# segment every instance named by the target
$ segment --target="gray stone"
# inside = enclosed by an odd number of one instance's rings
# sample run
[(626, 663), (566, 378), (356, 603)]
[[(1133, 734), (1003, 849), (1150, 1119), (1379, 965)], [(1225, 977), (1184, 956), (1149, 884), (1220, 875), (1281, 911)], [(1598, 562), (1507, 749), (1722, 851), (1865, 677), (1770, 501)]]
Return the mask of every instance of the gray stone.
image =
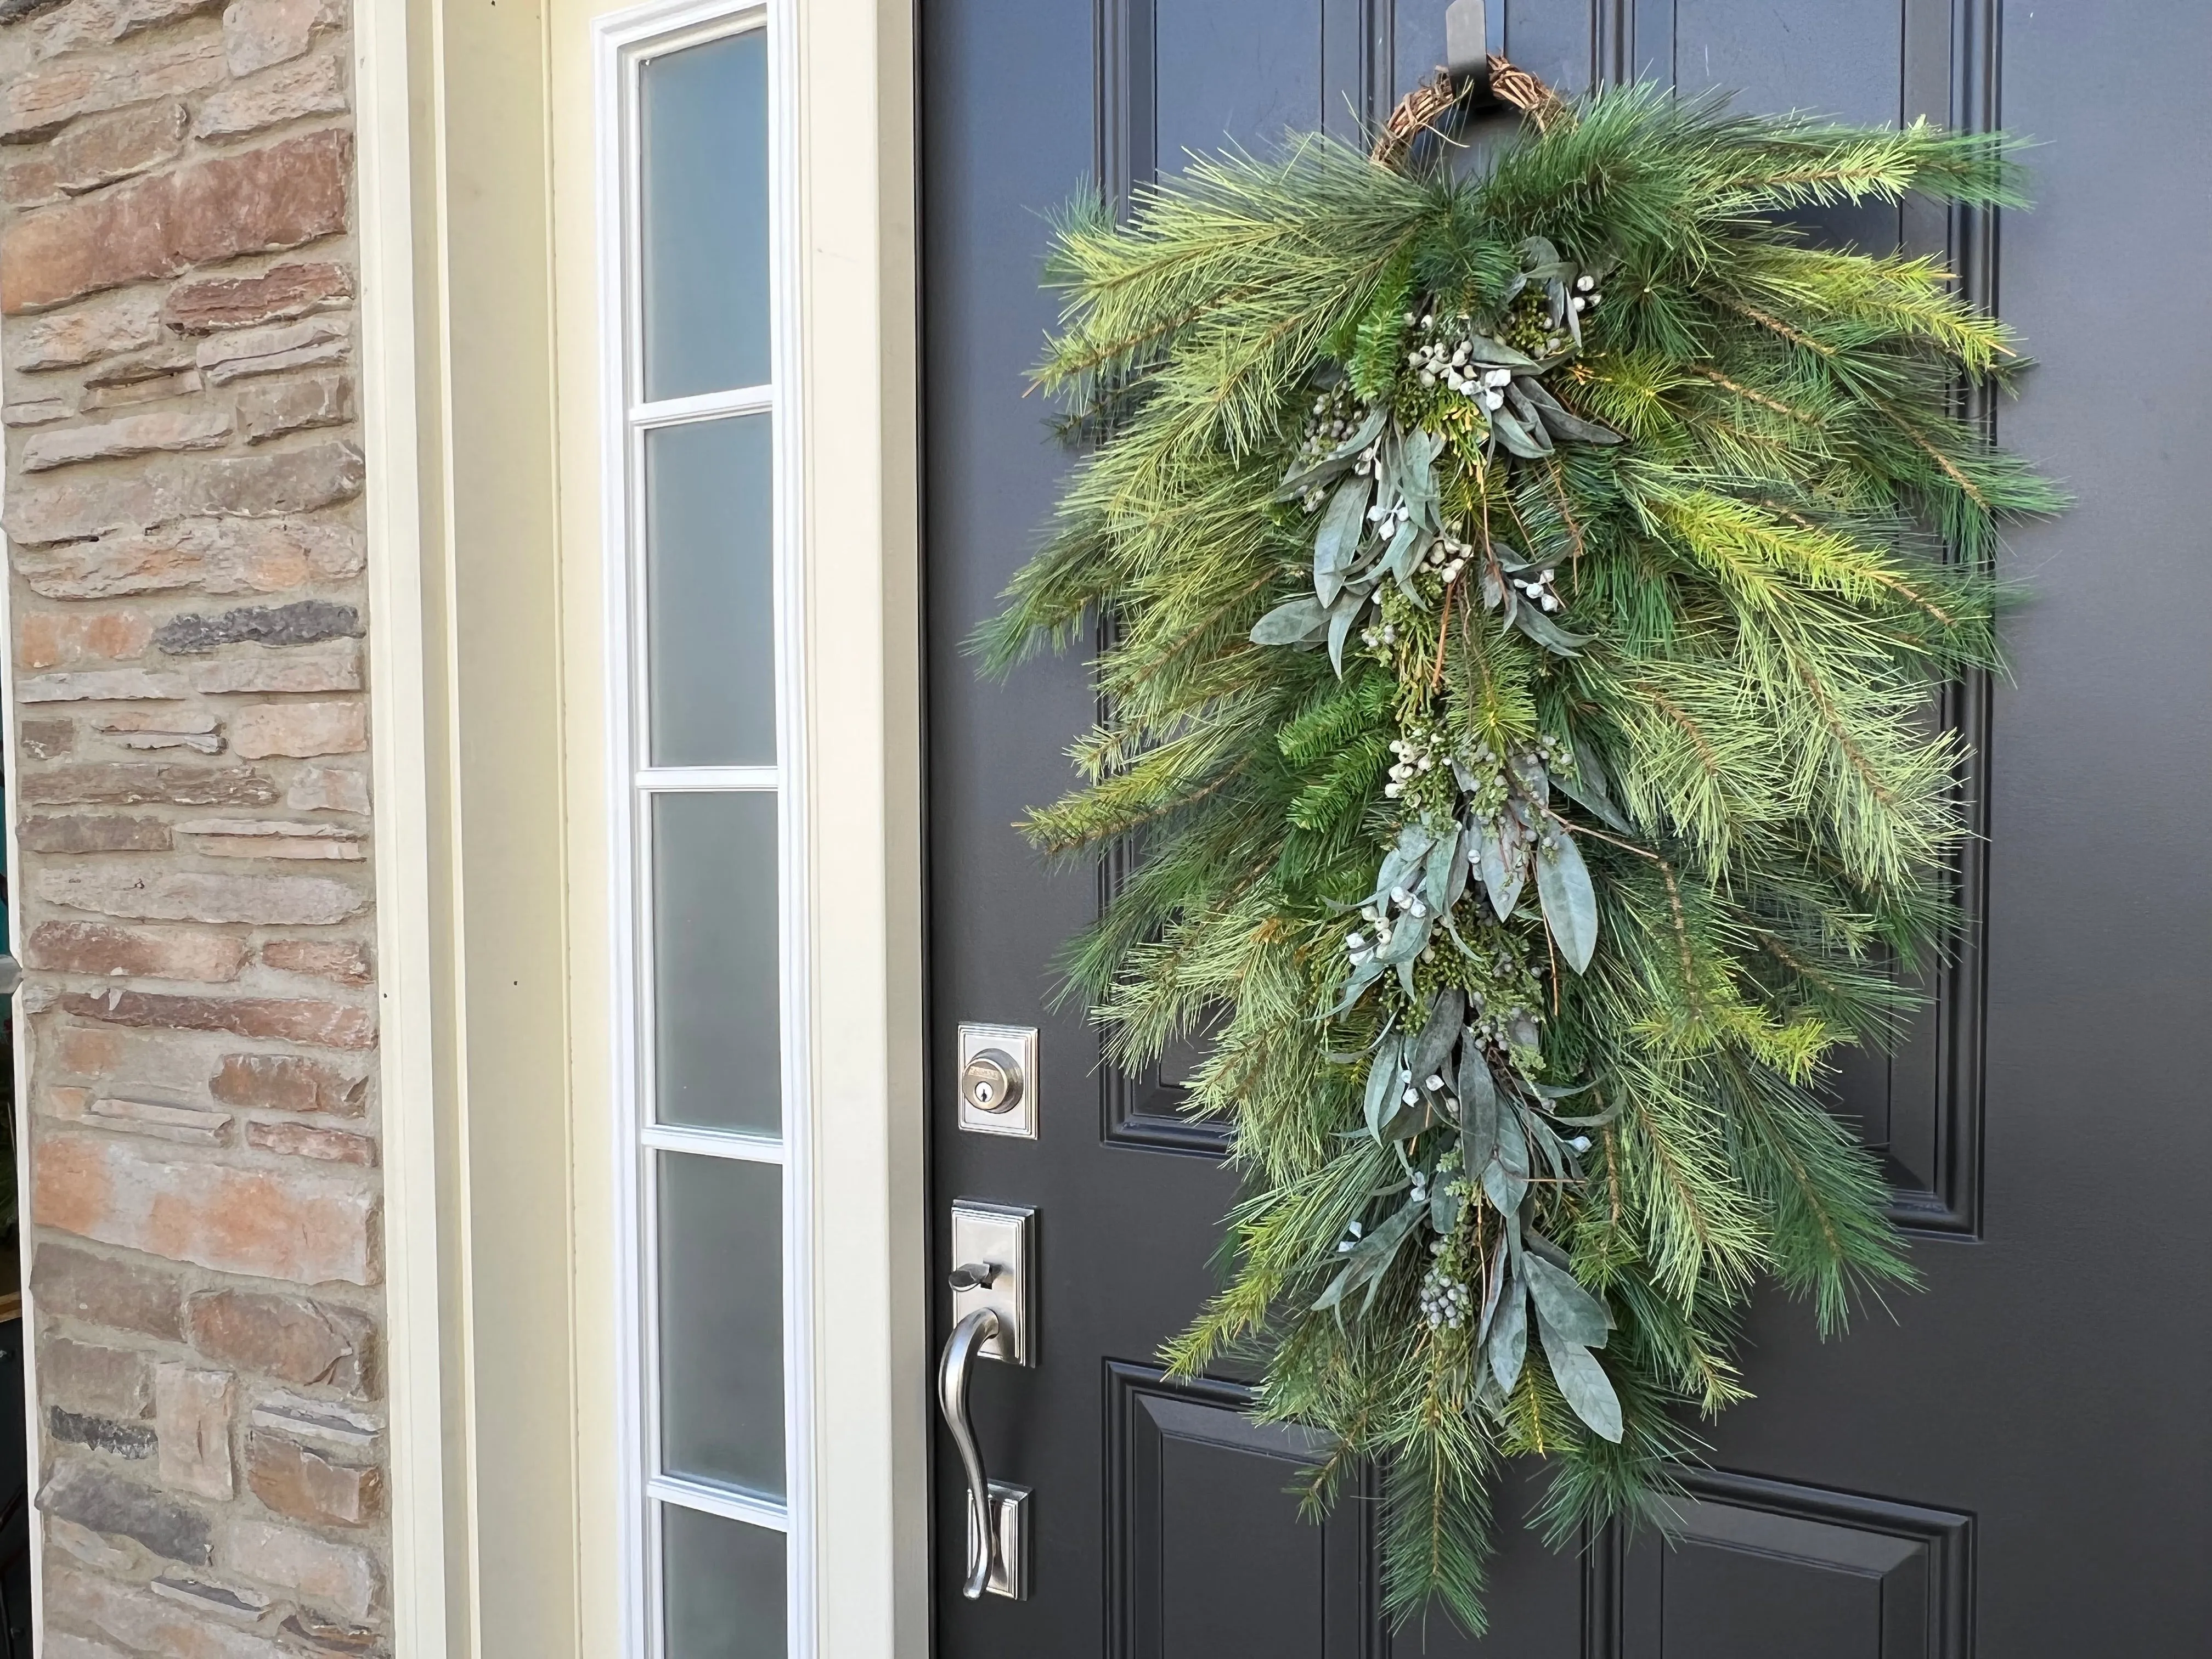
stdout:
[(37, 892), (49, 902), (131, 920), (249, 923), (277, 926), (323, 926), (346, 920), (368, 908), (368, 894), (342, 882), (319, 877), (229, 875), (187, 871), (154, 872), (94, 867), (52, 869), (39, 872)]
[(50, 1408), (47, 1425), (55, 1439), (131, 1460), (142, 1460), (152, 1456), (157, 1442), (153, 1429), (142, 1425), (128, 1425), (94, 1415), (76, 1413), (57, 1405)]
[(125, 805), (157, 801), (187, 805), (267, 805), (277, 799), (278, 792), (271, 781), (249, 768), (218, 768), (155, 762), (81, 763), (21, 773), (16, 787), (24, 804), (43, 805)]
[(113, 852), (167, 851), (173, 847), (173, 833), (168, 823), (158, 819), (112, 816), (73, 816), (27, 817), (18, 830), (22, 848), (27, 851), (62, 854)]
[(71, 1460), (59, 1463), (37, 1498), (39, 1509), (101, 1534), (131, 1538), (158, 1555), (188, 1565), (210, 1565), (212, 1556), (212, 1528), (208, 1517), (191, 1507), (170, 1500), (159, 1492), (90, 1463)]
[(153, 634), (153, 644), (162, 653), (173, 655), (204, 653), (233, 643), (252, 642), (272, 646), (303, 645), (337, 637), (359, 637), (364, 630), (356, 607), (311, 599), (280, 606), (246, 606), (214, 614), (185, 613), (171, 618)]

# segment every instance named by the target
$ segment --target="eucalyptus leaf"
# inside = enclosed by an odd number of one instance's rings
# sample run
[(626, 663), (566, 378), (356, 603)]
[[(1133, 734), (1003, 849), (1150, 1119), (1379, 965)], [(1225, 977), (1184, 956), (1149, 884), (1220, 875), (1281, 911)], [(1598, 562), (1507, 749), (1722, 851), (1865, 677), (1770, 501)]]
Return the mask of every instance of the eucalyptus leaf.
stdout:
[(1510, 1395), (1517, 1382), (1525, 1361), (1527, 1338), (1527, 1306), (1525, 1289), (1516, 1278), (1507, 1284), (1486, 1346), (1486, 1357), (1492, 1375), (1502, 1392)]
[(1588, 643), (1592, 636), (1573, 633), (1560, 628), (1551, 621), (1537, 605), (1522, 605), (1512, 615), (1511, 621), (1527, 635), (1558, 655), (1571, 657), (1578, 655), (1578, 647)]
[(1437, 992), (1425, 1023), (1412, 1044), (1407, 1065), (1415, 1085), (1425, 1088), (1425, 1079), (1442, 1071), (1464, 1024), (1465, 994), (1458, 987), (1446, 986)]
[(1467, 340), (1470, 362), (1489, 367), (1498, 367), (1534, 372), (1541, 366), (1534, 359), (1511, 347), (1477, 333)]
[(1500, 407), (1488, 411), (1492, 429), (1498, 440), (1511, 454), (1524, 459), (1541, 459), (1551, 453), (1548, 438), (1540, 443), (1508, 410)]
[(1357, 476), (1339, 486), (1322, 514), (1314, 543), (1314, 568), (1316, 597), (1324, 606), (1333, 605), (1341, 591), (1346, 574), (1352, 565), (1366, 526), (1366, 515), (1373, 483), (1372, 478)]
[(1459, 836), (1449, 831), (1438, 838), (1427, 860), (1422, 880), (1422, 898), (1432, 911), (1442, 913), (1449, 908), (1452, 902), (1453, 869), (1462, 863), (1459, 855)]
[(1340, 679), (1343, 673), (1343, 653), (1351, 631), (1366, 603), (1367, 596), (1364, 592), (1346, 592), (1337, 599), (1330, 612), (1328, 634), (1328, 648), (1333, 669)]
[(1540, 453), (1548, 455), (1553, 452), (1553, 446), (1541, 412), (1522, 389), (1527, 377), (1521, 377), (1510, 383), (1506, 389), (1507, 399), (1516, 419)]
[(1254, 643), (1268, 646), (1300, 644), (1318, 639), (1328, 625), (1329, 614), (1312, 595), (1304, 595), (1273, 608), (1255, 624), (1249, 636)]
[(1516, 382), (1553, 436), (1565, 441), (1593, 445), (1613, 445), (1625, 441), (1622, 434), (1600, 424), (1584, 419), (1569, 411), (1541, 382), (1528, 378)]
[(1462, 830), (1451, 841), (1443, 912), (1447, 916), (1456, 907), (1464, 893), (1471, 875), (1473, 866), (1468, 854), (1474, 844), (1468, 831)]
[(1602, 1438), (1617, 1444), (1623, 1439), (1624, 1427), (1619, 1398), (1602, 1366), (1587, 1348), (1555, 1334), (1550, 1326), (1540, 1322), (1540, 1334), (1554, 1382), (1577, 1417)]
[(1603, 1348), (1613, 1324), (1605, 1307), (1569, 1273), (1532, 1249), (1524, 1261), (1522, 1270), (1533, 1297), (1540, 1322), (1552, 1331), (1588, 1349)]
[(1551, 773), (1552, 782), (1563, 793), (1610, 828), (1626, 836), (1636, 833), (1599, 784), (1595, 787), (1577, 750), (1577, 766), (1573, 771), (1555, 770)]
[(1546, 922), (1564, 958), (1577, 975), (1586, 971), (1594, 952), (1598, 933), (1597, 903), (1590, 877), (1571, 836), (1563, 829), (1557, 829), (1536, 847), (1535, 865), (1538, 889)]
[(1364, 1092), (1364, 1117), (1370, 1133), (1380, 1140), (1381, 1127), (1389, 1105), (1400, 1088), (1403, 1071), (1401, 1039), (1393, 1036), (1385, 1040), (1370, 1066)]

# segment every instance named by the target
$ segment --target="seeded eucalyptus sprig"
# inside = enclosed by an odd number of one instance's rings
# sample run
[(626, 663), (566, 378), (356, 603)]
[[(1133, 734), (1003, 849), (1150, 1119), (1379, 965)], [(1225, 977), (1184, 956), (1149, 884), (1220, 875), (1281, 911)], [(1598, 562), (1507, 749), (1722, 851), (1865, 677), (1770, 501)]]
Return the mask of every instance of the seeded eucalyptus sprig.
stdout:
[(1815, 249), (1781, 222), (1793, 208), (1919, 192), (1980, 206), (2019, 201), (2002, 140), (1748, 117), (1637, 88), (1595, 95), (1522, 137), (1479, 179), (1404, 173), (1319, 137), (1270, 161), (1206, 161), (1143, 198), (1127, 225), (1085, 205), (1064, 220), (1049, 271), (1067, 307), (1039, 377), (1094, 441), (1062, 499), (1056, 530), (978, 640), (993, 670), (1110, 614), (1103, 723), (1075, 747), (1087, 784), (1029, 820), (1037, 845), (1061, 854), (1130, 840), (1134, 869), (1068, 962), (1124, 1066), (1211, 1030), (1191, 1109), (1230, 1121), (1248, 1194), (1231, 1219), (1236, 1270), (1169, 1356), (1186, 1373), (1233, 1349), (1265, 1362), (1260, 1412), (1325, 1431), (1337, 1449), (1312, 1475), (1317, 1504), (1358, 1459), (1384, 1468), (1389, 1604), (1402, 1617), (1438, 1595), (1479, 1631), (1491, 1477), (1503, 1457), (1550, 1458), (1549, 1531), (1650, 1513), (1694, 1440), (1684, 1418), (1743, 1398), (1732, 1348), (1740, 1310), (1762, 1276), (1809, 1297), (1826, 1331), (1866, 1288), (1911, 1282), (1874, 1163), (1818, 1101), (1837, 1048), (1888, 1037), (1908, 1000), (1893, 976), (1941, 951), (1959, 744), (1923, 720), (1931, 686), (1996, 663), (1989, 561), (1998, 521), (2061, 506), (2051, 487), (1951, 415), (1960, 383), (2002, 380), (2015, 361), (2004, 329), (1962, 302), (1932, 262)]

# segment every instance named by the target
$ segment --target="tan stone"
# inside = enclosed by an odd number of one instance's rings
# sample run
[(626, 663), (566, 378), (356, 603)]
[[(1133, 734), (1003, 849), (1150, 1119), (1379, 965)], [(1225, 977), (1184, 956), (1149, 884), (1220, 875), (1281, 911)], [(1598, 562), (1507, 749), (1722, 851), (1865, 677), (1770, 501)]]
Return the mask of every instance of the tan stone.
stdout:
[(354, 382), (350, 377), (343, 374), (319, 375), (283, 384), (246, 388), (238, 397), (238, 427), (247, 444), (257, 444), (288, 433), (345, 423), (357, 417)]
[(246, 1124), (246, 1145), (258, 1150), (326, 1162), (345, 1163), (369, 1168), (377, 1163), (376, 1141), (357, 1133), (298, 1122), (256, 1121)]
[(101, 1095), (149, 1091), (164, 1097), (196, 1097), (205, 1093), (210, 1045), (169, 1033), (142, 1032), (113, 1026), (70, 1024), (44, 1018), (34, 1024), (38, 1051), (35, 1066), (42, 1075), (82, 1077), (97, 1084)]
[(97, 299), (64, 311), (9, 324), (6, 328), (6, 362), (19, 372), (33, 373), (76, 366), (115, 354), (155, 345), (161, 338), (161, 295), (150, 290), (137, 290)]
[(164, 708), (157, 710), (119, 709), (106, 711), (94, 722), (96, 732), (112, 737), (127, 749), (147, 750), (181, 748), (211, 755), (221, 751), (224, 744), (213, 716), (176, 708)]
[(254, 820), (197, 820), (176, 825), (179, 833), (192, 836), (195, 850), (214, 857), (356, 861), (366, 860), (368, 851), (360, 836), (334, 825)]
[(81, 194), (135, 175), (175, 158), (182, 151), (188, 120), (184, 106), (173, 98), (85, 119), (70, 125), (49, 147), (49, 157), (55, 170), (55, 188), (65, 194)]
[(258, 1625), (275, 1604), (271, 1598), (247, 1586), (220, 1583), (210, 1577), (189, 1575), (172, 1568), (146, 1584), (154, 1595), (242, 1627)]
[(134, 921), (182, 921), (319, 927), (345, 920), (368, 908), (369, 896), (356, 888), (325, 877), (231, 875), (186, 871), (118, 870), (96, 867), (51, 869), (37, 872), (36, 891), (50, 902)]
[(367, 1049), (376, 1045), (376, 1028), (373, 1012), (364, 1007), (313, 1000), (249, 997), (192, 996), (111, 988), (102, 993), (63, 992), (54, 999), (53, 1006), (81, 1018), (125, 1025), (178, 1030), (228, 1032), (237, 1036), (343, 1049)]
[(135, 1654), (166, 1656), (169, 1659), (293, 1659), (281, 1646), (250, 1632), (213, 1623), (145, 1589), (116, 1583), (71, 1570), (46, 1575), (45, 1608), (48, 1620), (93, 1630)]
[(217, 9), (222, 0), (74, 0), (54, 14), (38, 38), (37, 52), (42, 58), (52, 58), (68, 52), (118, 41), (145, 29)]
[(309, 939), (277, 939), (264, 944), (259, 953), (261, 962), (270, 969), (315, 976), (349, 985), (367, 985), (373, 980), (373, 964), (369, 946), (359, 941), (329, 941)]
[(91, 1101), (83, 1121), (179, 1144), (209, 1146), (218, 1145), (224, 1141), (232, 1115), (198, 1108), (171, 1105), (167, 1103), (102, 1097)]
[(18, 829), (21, 847), (27, 852), (64, 854), (165, 851), (172, 847), (172, 833), (162, 820), (116, 816), (70, 815), (61, 817), (40, 817), (25, 819)]
[(226, 56), (232, 75), (241, 77), (306, 52), (315, 35), (343, 26), (346, 17), (341, 0), (231, 0), (223, 15), (223, 34)]
[(18, 454), (21, 471), (35, 472), (96, 459), (120, 458), (155, 452), (180, 451), (220, 447), (230, 435), (233, 423), (230, 412), (219, 407), (187, 405), (82, 425), (42, 429), (26, 441)]
[(31, 1212), (38, 1224), (90, 1239), (222, 1271), (309, 1284), (337, 1280), (365, 1285), (376, 1281), (376, 1200), (357, 1180), (300, 1169), (239, 1170), (209, 1162), (183, 1162), (154, 1154), (115, 1138), (58, 1130), (46, 1137), (34, 1161)]
[(234, 1378), (229, 1372), (202, 1369), (176, 1362), (163, 1362), (155, 1371), (155, 1413), (159, 1474), (164, 1487), (210, 1498), (227, 1501), (235, 1494), (235, 1483), (229, 1435), (235, 1392)]
[(21, 666), (35, 670), (102, 660), (129, 660), (142, 655), (151, 638), (153, 623), (143, 611), (118, 609), (90, 611), (26, 609), (19, 613), (17, 658)]
[(246, 945), (236, 935), (203, 929), (146, 929), (53, 919), (38, 923), (25, 940), (25, 965), (39, 971), (137, 976), (216, 982), (235, 981), (246, 961)]
[(221, 1290), (191, 1296), (185, 1311), (191, 1344), (211, 1359), (299, 1386), (331, 1387), (359, 1399), (375, 1392), (377, 1341), (376, 1322), (361, 1310), (276, 1292)]
[(56, 128), (72, 118), (169, 96), (201, 91), (222, 82), (228, 74), (220, 40), (212, 34), (198, 29), (179, 33), (158, 45), (125, 56), (73, 58), (9, 77), (0, 94), (0, 142), (19, 140)]
[(216, 1562), (224, 1571), (252, 1578), (356, 1620), (367, 1620), (376, 1607), (382, 1578), (374, 1557), (365, 1550), (332, 1542), (297, 1528), (241, 1518), (219, 1526), (215, 1544)]
[(348, 639), (306, 647), (279, 647), (250, 644), (235, 647), (234, 654), (189, 668), (185, 677), (193, 691), (211, 695), (242, 693), (275, 694), (356, 690), (362, 686), (361, 642)]
[(24, 720), (20, 729), (20, 741), (23, 758), (33, 761), (46, 761), (58, 758), (72, 751), (76, 729), (73, 721), (65, 719)]
[(350, 320), (343, 314), (322, 314), (292, 322), (213, 334), (200, 341), (195, 354), (196, 363), (210, 385), (222, 385), (238, 379), (342, 361), (349, 350)]
[(249, 759), (275, 757), (311, 757), (363, 751), (368, 748), (367, 706), (360, 702), (256, 704), (240, 709), (231, 722), (231, 742), (240, 757)]
[(363, 479), (362, 452), (350, 442), (330, 442), (234, 459), (162, 458), (130, 473), (68, 477), (11, 491), (3, 517), (8, 534), (21, 544), (81, 540), (118, 531), (139, 531), (181, 519), (207, 516), (253, 518), (289, 516), (350, 499), (361, 493)]
[(113, 805), (163, 802), (188, 805), (257, 806), (269, 805), (277, 798), (274, 784), (249, 768), (216, 768), (157, 762), (78, 763), (24, 771), (18, 775), (18, 792), (24, 804), (41, 805)]
[(111, 1258), (66, 1244), (45, 1240), (37, 1245), (29, 1285), (43, 1320), (61, 1317), (168, 1340), (184, 1340), (182, 1280), (174, 1272), (148, 1263)]
[(256, 1431), (246, 1437), (246, 1477), (248, 1486), (268, 1508), (289, 1517), (319, 1524), (353, 1527), (368, 1526), (381, 1516), (384, 1480), (380, 1468), (340, 1464), (283, 1437)]
[(238, 137), (283, 123), (313, 116), (342, 113), (348, 106), (343, 71), (336, 55), (325, 53), (277, 67), (216, 91), (204, 100), (192, 125), (196, 136), (209, 140)]
[[(98, 197), (26, 215), (15, 220), (0, 252), (0, 313), (40, 309), (82, 295), (248, 253), (293, 247), (345, 229), (350, 165), (350, 136), (326, 130), (118, 186)], [(21, 82), (4, 94), (8, 109), (20, 101)]]
[(343, 265), (325, 262), (295, 262), (276, 264), (258, 276), (214, 277), (181, 283), (170, 291), (161, 316), (171, 329), (188, 334), (288, 320), (347, 303), (354, 293), (350, 273)]
[(0, 165), (0, 199), (13, 206), (33, 205), (58, 196), (58, 170), (46, 151), (40, 149), (23, 159)]
[(17, 702), (32, 704), (77, 701), (174, 701), (186, 695), (186, 683), (182, 674), (128, 668), (65, 672), (27, 677), (16, 682)]
[[(137, 1571), (140, 1558), (129, 1548), (114, 1546), (88, 1528), (62, 1517), (48, 1516), (45, 1526), (46, 1540), (75, 1559), (110, 1575), (126, 1576)], [(118, 1659), (118, 1650), (78, 1637), (49, 1629), (46, 1633), (45, 1659)]]
[(100, 540), (15, 550), (15, 563), (32, 588), (44, 597), (67, 600), (197, 588), (213, 595), (276, 592), (296, 587), (311, 580), (340, 581), (359, 574), (365, 561), (361, 535), (350, 526), (330, 523), (260, 522), (198, 519), (167, 525), (156, 531), (103, 537)]
[(40, 1399), (76, 1411), (120, 1420), (143, 1419), (152, 1412), (152, 1373), (148, 1358), (143, 1352), (76, 1340), (65, 1336), (48, 1335), (40, 1339), (37, 1357), (37, 1383)]
[(32, 428), (67, 418), (76, 411), (66, 398), (58, 396), (26, 399), (0, 406), (0, 423), (11, 428)]
[(306, 766), (298, 770), (286, 796), (286, 805), (295, 811), (330, 810), (365, 815), (371, 810), (368, 775), (349, 768)]
[(324, 1061), (295, 1055), (235, 1054), (223, 1055), (219, 1073), (208, 1083), (213, 1098), (233, 1106), (358, 1117), (365, 1112), (367, 1077), (345, 1071)]

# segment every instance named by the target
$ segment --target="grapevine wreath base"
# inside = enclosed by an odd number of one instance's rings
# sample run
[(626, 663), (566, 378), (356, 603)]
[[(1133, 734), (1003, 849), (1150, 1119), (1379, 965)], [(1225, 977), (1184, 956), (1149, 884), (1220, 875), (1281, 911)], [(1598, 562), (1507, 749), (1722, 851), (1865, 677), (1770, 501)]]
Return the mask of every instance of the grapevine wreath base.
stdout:
[(1211, 1032), (1191, 1108), (1231, 1123), (1248, 1194), (1231, 1218), (1231, 1277), (1169, 1356), (1186, 1373), (1234, 1350), (1264, 1365), (1258, 1412), (1322, 1430), (1334, 1449), (1310, 1475), (1316, 1507), (1364, 1460), (1382, 1470), (1388, 1605), (1401, 1619), (1437, 1598), (1479, 1632), (1492, 1479), (1504, 1458), (1548, 1459), (1548, 1533), (1662, 1513), (1672, 1462), (1696, 1450), (1689, 1420), (1745, 1396), (1733, 1352), (1740, 1312), (1763, 1276), (1809, 1298), (1825, 1331), (1864, 1292), (1911, 1282), (1875, 1165), (1818, 1097), (1838, 1046), (1886, 1040), (1947, 931), (1960, 743), (1925, 719), (1934, 686), (1996, 664), (1989, 561), (1999, 521), (2058, 507), (2055, 491), (1954, 411), (2016, 367), (2004, 329), (1961, 301), (1936, 263), (1816, 248), (1788, 225), (1792, 211), (1917, 193), (1982, 209), (2021, 200), (2002, 138), (1753, 117), (1641, 86), (1567, 101), (1499, 65), (1528, 118), (1471, 177), (1455, 177), (1429, 126), (1453, 101), (1448, 85), (1409, 99), (1369, 155), (1310, 137), (1274, 158), (1206, 161), (1141, 197), (1126, 224), (1087, 203), (1064, 218), (1048, 268), (1067, 305), (1040, 374), (1085, 445), (1051, 535), (978, 641), (992, 670), (1103, 624), (1103, 723), (1073, 749), (1088, 784), (1025, 824), (1054, 853), (1124, 846), (1131, 872), (1068, 961), (1121, 1066), (1143, 1066), (1175, 1039)]

